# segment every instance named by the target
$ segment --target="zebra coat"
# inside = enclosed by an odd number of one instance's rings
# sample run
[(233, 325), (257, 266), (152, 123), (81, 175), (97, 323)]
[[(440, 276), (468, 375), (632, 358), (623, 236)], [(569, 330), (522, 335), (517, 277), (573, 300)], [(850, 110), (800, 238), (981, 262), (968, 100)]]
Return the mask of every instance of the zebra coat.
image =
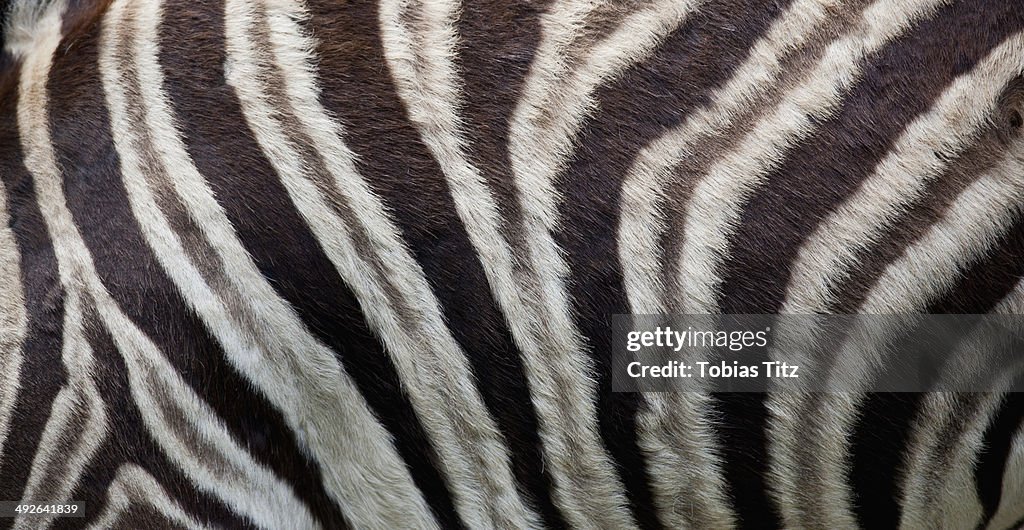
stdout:
[(0, 500), (84, 504), (84, 517), (26, 516), (0, 519), (3, 527), (518, 528), (1012, 528), (1024, 518), (1024, 398), (1019, 394), (728, 394), (611, 392), (611, 315), (631, 313), (1023, 313), (1024, 309), (1024, 10), (1018, 0), (131, 0), (14, 0), (5, 6), (0, 85)]

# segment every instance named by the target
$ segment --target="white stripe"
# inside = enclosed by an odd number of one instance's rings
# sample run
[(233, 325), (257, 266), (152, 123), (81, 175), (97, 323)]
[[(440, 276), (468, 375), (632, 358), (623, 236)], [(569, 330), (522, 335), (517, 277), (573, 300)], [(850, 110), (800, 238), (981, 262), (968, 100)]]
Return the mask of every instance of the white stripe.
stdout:
[(60, 8), (59, 4), (65, 0), (43, 0), (41, 1), (16, 1), (5, 4), (5, 10), (3, 20), (4, 49), (14, 57), (22, 57), (32, 53), (48, 29), (49, 17), (54, 9)]
[[(62, 359), (68, 380), (55, 397), (50, 414), (43, 431), (21, 500), (27, 502), (60, 504), (71, 501), (71, 495), (86, 466), (107, 435), (107, 413), (95, 383), (93, 371), (93, 352), (84, 335), (82, 298), (78, 292), (70, 291), (65, 295)], [(57, 517), (54, 513), (37, 515), (23, 515), (15, 519), (14, 529), (47, 527)]]
[(11, 425), (11, 418), (18, 395), (23, 359), (23, 349), (27, 331), (27, 311), (22, 286), (21, 257), (10, 223), (6, 202), (6, 190), (0, 181), (0, 364), (3, 368), (0, 372), (0, 466), (4, 459), (4, 447)]
[[(612, 79), (630, 66), (645, 59), (664, 38), (684, 21), (699, 4), (699, 0), (662, 0), (624, 19), (613, 33), (575, 56), (572, 49), (583, 36), (586, 17), (604, 3), (585, 0), (557, 0), (541, 18), (541, 40), (524, 83), (522, 96), (511, 119), (509, 145), (516, 187), (523, 200), (532, 234), (556, 226), (559, 197), (554, 187), (554, 180), (572, 149), (572, 142), (584, 119), (597, 108), (592, 94), (600, 84)], [(544, 241), (543, 245), (553, 251), (553, 242)]]
[(706, 414), (713, 405), (710, 394), (674, 391), (661, 393), (644, 393), (646, 405), (637, 412), (638, 444), (645, 456), (645, 463), (660, 521), (668, 528), (730, 528), (735, 526), (735, 517), (728, 497), (712, 421)]
[[(859, 394), (842, 392), (832, 393), (799, 393), (789, 389), (768, 394), (766, 405), (771, 414), (768, 431), (769, 455), (769, 484), (771, 496), (781, 511), (785, 527), (810, 527), (824, 525), (840, 528), (857, 528), (846, 471), (849, 449), (848, 442), (852, 429), (843, 420), (843, 414), (857, 410), (863, 397)], [(808, 461), (813, 462), (814, 475), (807, 475)], [(804, 372), (810, 371), (806, 365), (799, 365)]]
[(188, 529), (204, 529), (211, 528), (196, 520), (178, 506), (156, 480), (142, 468), (133, 464), (124, 464), (118, 470), (107, 491), (106, 502), (102, 512), (88, 528), (95, 530), (111, 528), (120, 522), (124, 524), (139, 521), (121, 521), (121, 517), (134, 507), (141, 505), (154, 509), (168, 520)]
[[(956, 354), (950, 357), (943, 368), (941, 385), (945, 388), (965, 388), (972, 382), (992, 380), (990, 392), (971, 394), (932, 393), (925, 395), (921, 413), (915, 421), (907, 451), (908, 461), (903, 470), (901, 528), (969, 528), (977, 526), (983, 512), (977, 493), (974, 473), (977, 463), (977, 452), (983, 447), (985, 431), (1007, 396), (998, 390), (1008, 388), (1014, 379), (1024, 374), (1024, 360), (996, 366), (990, 355), (994, 352), (1009, 352), (1012, 346), (1005, 340), (995, 344), (990, 328), (983, 325), (957, 346)], [(1019, 282), (1015, 290), (996, 306), (991, 313), (1016, 317), (1023, 314), (1020, 306), (1024, 297), (1024, 282)], [(963, 424), (959, 438), (954, 441), (948, 439), (945, 427)], [(1000, 325), (1016, 325), (1016, 340), (1023, 338), (1024, 328), (1014, 320), (1000, 321)], [(938, 459), (942, 447), (948, 447), (955, 443), (952, 459)]]
[[(979, 404), (984, 408), (980, 411), (971, 410), (971, 401), (983, 398), (984, 394), (956, 394), (941, 392), (923, 394), (920, 410), (912, 423), (912, 431), (905, 450), (905, 462), (897, 472), (903, 479), (900, 488), (901, 528), (973, 528), (981, 517), (981, 506), (974, 488), (973, 471), (974, 448), (980, 445), (984, 433), (985, 421), (998, 405), (998, 400), (988, 399)], [(954, 444), (958, 447), (952, 461), (942, 461), (939, 457), (943, 444)], [(943, 439), (950, 434), (946, 430), (958, 423), (966, 425), (967, 433), (960, 433), (960, 438), (955, 440)], [(943, 488), (948, 488), (955, 497), (953, 504), (945, 506), (938, 502)]]
[(948, 163), (970, 145), (998, 108), (1000, 95), (1005, 86), (1024, 70), (1020, 57), (1024, 47), (1024, 39), (1019, 33), (1002, 44), (976, 65), (970, 73), (954, 80), (929, 111), (909, 124), (880, 163), (858, 189), (829, 215), (803, 245), (796, 258), (782, 313), (812, 313), (826, 310), (833, 297), (831, 287), (844, 278), (855, 264), (858, 253), (873, 244), (910, 204), (919, 199), (929, 183), (942, 174)]
[[(185, 384), (155, 346), (123, 313), (104, 288), (96, 272), (91, 256), (68, 211), (62, 191), (61, 174), (56, 164), (47, 123), (46, 85), (53, 54), (60, 40), (61, 16), (65, 3), (56, 2), (41, 22), (34, 45), (27, 47), (19, 85), (18, 123), (26, 165), (33, 177), (40, 209), (52, 238), (62, 285), (67, 293), (75, 292), (94, 299), (98, 313), (126, 362), (131, 393), (153, 438), (168, 456), (199, 488), (209, 492), (263, 526), (279, 528), (311, 527), (313, 522), (303, 505), (290, 494), (289, 488), (252, 459), (236, 445), (217, 417)], [(170, 396), (189, 422), (187, 435), (199, 434), (186, 442), (164, 414), (165, 404), (156, 395)], [(211, 454), (218, 455), (230, 464), (230, 469), (211, 469), (202, 461)], [(189, 447), (195, 444), (207, 445), (203, 455), (191, 453)]]
[[(957, 346), (957, 352), (944, 365), (941, 386), (953, 389), (959, 380), (963, 389), (967, 383), (992, 379), (991, 391), (986, 393), (964, 394), (930, 393), (925, 396), (921, 415), (916, 419), (907, 452), (910, 459), (903, 472), (901, 528), (974, 528), (982, 518), (982, 507), (977, 495), (974, 475), (978, 452), (983, 447), (985, 431), (1001, 406), (1006, 395), (999, 392), (1000, 387), (1006, 388), (1024, 372), (1024, 361), (995, 366), (990, 355), (995, 351), (1010, 351), (1011, 345), (1005, 340), (994, 344), (990, 328), (983, 325)], [(1017, 323), (1024, 292), (1024, 282), (1019, 282), (1017, 288), (993, 309), (992, 314), (1015, 317), (1009, 320), (1000, 321), (1000, 325), (1016, 325), (1016, 340), (1022, 339), (1024, 328)], [(965, 423), (951, 459), (938, 459), (940, 448), (952, 444), (943, 427)]]
[[(924, 395), (921, 411), (914, 422), (911, 437), (906, 450), (907, 462), (899, 472), (904, 479), (901, 486), (901, 528), (974, 528), (981, 519), (983, 511), (977, 493), (974, 474), (977, 452), (983, 446), (985, 429), (1002, 402), (1003, 394), (933, 392)], [(949, 439), (948, 427), (954, 427), (960, 435), (955, 439)], [(989, 338), (979, 338), (973, 345), (988, 343)], [(1001, 383), (1008, 384), (1009, 375)], [(941, 454), (952, 450), (951, 456)]]
[(678, 285), (682, 286), (678, 302), (681, 313), (700, 314), (717, 312), (717, 294), (721, 280), (718, 270), (728, 255), (728, 239), (733, 232), (746, 199), (763, 181), (765, 176), (797, 141), (813, 131), (813, 120), (825, 118), (836, 109), (845, 94), (861, 75), (861, 58), (877, 51), (902, 32), (949, 0), (880, 0), (863, 11), (860, 30), (832, 43), (818, 63), (799, 86), (788, 93), (776, 109), (759, 120), (738, 146), (719, 159), (696, 185), (686, 216), (687, 234), (681, 249)]
[(221, 343), (228, 358), (279, 410), (302, 447), (321, 464), (323, 485), (354, 524), (415, 526), (430, 515), (384, 428), (375, 419), (351, 379), (343, 371), (331, 351), (313, 338), (289, 305), (277, 295), (249, 257), (202, 176), (193, 165), (171, 116), (163, 85), (155, 42), (161, 11), (159, 2), (151, 1), (135, 8), (134, 51), (141, 101), (145, 109), (149, 137), (156, 141), (162, 167), (147, 169), (171, 174), (174, 190), (218, 255), (208, 257), (229, 272), (230, 281), (213, 290), (190, 259), (155, 203), (136, 149), (141, 131), (134, 130), (139, 124), (127, 123), (126, 102), (118, 82), (118, 64), (109, 46), (100, 61), (111, 110), (112, 127), (124, 167), (126, 191), (143, 233), (165, 271)]

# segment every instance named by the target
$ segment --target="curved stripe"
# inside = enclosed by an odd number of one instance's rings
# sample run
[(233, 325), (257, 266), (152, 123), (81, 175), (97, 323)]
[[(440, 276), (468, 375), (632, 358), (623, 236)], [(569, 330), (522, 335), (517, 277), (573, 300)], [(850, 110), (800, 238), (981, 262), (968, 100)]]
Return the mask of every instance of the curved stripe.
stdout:
[(685, 158), (718, 155), (708, 151), (703, 142), (726, 132), (738, 134), (733, 125), (759, 109), (772, 92), (784, 88), (777, 86), (795, 73), (785, 68), (791, 56), (807, 53), (807, 48), (823, 44), (817, 41), (826, 30), (825, 25), (836, 16), (837, 0), (798, 0), (787, 7), (763, 36), (753, 43), (747, 59), (733, 73), (728, 82), (709, 95), (710, 103), (685, 117), (683, 123), (645, 145), (633, 162), (623, 182), (623, 203), (618, 236), (620, 261), (623, 265), (623, 278), (632, 311), (637, 314), (657, 314), (667, 311), (664, 293), (668, 286), (662, 285), (659, 240), (665, 230), (669, 211), (663, 211), (665, 202), (669, 200), (667, 186), (678, 189), (680, 180), (688, 179), (689, 175), (680, 175), (672, 170)]
[[(860, 308), (860, 312), (878, 314), (921, 310), (931, 300), (948, 291), (955, 285), (963, 271), (990, 251), (1002, 234), (1019, 234), (1019, 228), (1013, 228), (1015, 219), (1019, 219), (1018, 206), (1024, 198), (1024, 182), (1018, 177), (1024, 169), (1024, 142), (1018, 141), (995, 166), (969, 186), (951, 206), (946, 215), (932, 226), (915, 244), (907, 248), (903, 256), (887, 268)], [(1013, 235), (1012, 240), (1016, 240), (1020, 236)]]
[[(98, 18), (82, 32), (65, 34), (48, 83), (50, 130), (58, 166), (62, 168), (64, 195), (75, 222), (91, 254), (100, 280), (125, 314), (157, 345), (191, 389), (214, 410), (234, 438), (246, 440), (248, 449), (258, 461), (292, 484), (308, 505), (320, 507), (316, 515), (328, 522), (339, 519), (324, 516), (326, 494), (319, 490), (319, 471), (312, 467), (279, 414), (226, 359), (222, 350), (168, 279), (141, 235), (122, 181), (120, 162), (113, 142), (98, 62), (101, 27)], [(235, 527), (244, 517), (233, 516), (219, 500), (198, 489), (174, 467), (148, 433), (135, 403), (131, 401), (127, 367), (109, 336), (101, 329), (89, 329), (96, 354), (102, 358), (95, 366), (103, 371), (101, 391), (111, 410), (118, 410), (117, 434), (103, 444), (102, 456), (91, 461), (74, 498), (99, 506), (102, 502), (104, 485), (109, 483), (121, 460), (131, 460), (149, 469), (196, 517)], [(56, 526), (67, 520), (87, 524), (98, 513), (87, 509), (85, 519), (59, 519)]]
[[(437, 460), (427, 441), (422, 425), (401, 389), (395, 369), (361, 315), (355, 299), (296, 210), (245, 121), (237, 97), (223, 77), (226, 58), (223, 2), (190, 3), (172, 2), (164, 5), (164, 17), (160, 29), (159, 55), (168, 101), (180, 122), (182, 139), (192, 162), (207, 181), (235, 232), (268, 282), (293, 307), (310, 333), (328, 346), (376, 417), (388, 430), (413, 479), (439, 513), (452, 515), (443, 521), (456, 521), (444, 484), (433, 464)], [(281, 413), (259, 393), (248, 393), (252, 383), (233, 366), (210, 333), (199, 333), (189, 345), (198, 350), (215, 350), (214, 366), (193, 366), (195, 355), (183, 350), (176, 360), (179, 370), (188, 374), (210, 374), (216, 384), (203, 395), (227, 421), (235, 436), (255, 441), (252, 448), (264, 463), (288, 480), (326, 526), (344, 525), (341, 509), (326, 490), (322, 476), (331, 469), (317, 464), (300, 445)], [(167, 344), (177, 341), (166, 329), (206, 329), (177, 295), (169, 294), (165, 308), (136, 307), (136, 311), (148, 317), (148, 333), (162, 336)], [(161, 269), (138, 233), (133, 253), (150, 255), (135, 267), (140, 271)], [(109, 202), (92, 207), (100, 211), (121, 209), (129, 201), (117, 182), (109, 186), (118, 192)], [(151, 274), (155, 291), (173, 293), (177, 291), (170, 279)], [(223, 397), (245, 391), (249, 397), (243, 401)], [(105, 261), (122, 262), (120, 253), (107, 253)]]
[(1005, 395), (1005, 399), (985, 434), (985, 449), (979, 456), (980, 460), (976, 468), (976, 481), (978, 493), (983, 502), (985, 519), (980, 528), (1003, 529), (1013, 528), (1019, 525), (1024, 516), (1024, 412), (1024, 392)]
[[(527, 352), (527, 366), (535, 367), (541, 354), (527, 327), (534, 315), (521, 298), (521, 283), (515, 275), (512, 251), (503, 234), (499, 209), (480, 171), (468, 159), (469, 146), (457, 112), (464, 104), (454, 63), (455, 17), (461, 6), (454, 2), (436, 2), (410, 5), (403, 2), (382, 2), (379, 13), (384, 52), (399, 96), (427, 146), (437, 161), (450, 187), (457, 212), (484, 267), (490, 289), (512, 326), (512, 331)], [(572, 497), (573, 492), (564, 486), (572, 481), (570, 467), (563, 462), (565, 456), (552, 456), (548, 450), (544, 462), (534, 462), (535, 468), (524, 471), (536, 475), (553, 475), (555, 490), (536, 492), (538, 485), (533, 485), (535, 495), (544, 507), (555, 498), (563, 511), (578, 511), (585, 501)], [(536, 367), (532, 369), (531, 387), (547, 395), (555, 390), (544, 383), (551, 375), (538, 376)], [(549, 416), (541, 418), (544, 426), (532, 426), (540, 431), (537, 443), (554, 428), (553, 424), (565, 419)], [(521, 484), (530, 479), (521, 472), (518, 477)], [(529, 456), (514, 453), (512, 457), (521, 459)], [(481, 367), (489, 371), (497, 363)], [(479, 356), (485, 353), (481, 351), (470, 354)], [(543, 510), (547, 515), (554, 507)]]
[(900, 498), (902, 517), (899, 524), (901, 528), (970, 528), (975, 526), (981, 515), (981, 506), (973, 490), (973, 465), (974, 449), (981, 441), (985, 421), (998, 403), (983, 394), (958, 394), (938, 392), (926, 394), (918, 414), (913, 421), (912, 430), (904, 450), (906, 454), (900, 473), (903, 477)]
[[(926, 232), (929, 226), (941, 218), (963, 190), (997, 163), (1009, 139), (1014, 136), (1013, 130), (1005, 127), (1005, 118), (998, 115), (1009, 113), (1010, 107), (1000, 109), (989, 123), (984, 126), (979, 136), (960, 156), (948, 163), (941, 175), (930, 180), (918, 194), (918, 198), (894, 214), (886, 229), (874, 236), (871, 244), (857, 246), (853, 260), (858, 266), (847, 269), (839, 275), (832, 287), (832, 301), (827, 308), (832, 312), (849, 313), (861, 304), (887, 266), (899, 258), (903, 251)], [(1014, 98), (1014, 93), (1020, 90), (1020, 82), (1014, 81), (1008, 87), (1005, 95), (1011, 102), (1024, 94), (1023, 90)]]
[[(738, 133), (736, 125), (757, 111), (774, 90), (783, 90), (775, 85), (794, 75), (793, 55), (800, 57), (834, 36), (829, 33), (843, 27), (835, 12), (837, 2), (808, 0), (791, 4), (753, 45), (748, 59), (735, 70), (727, 84), (711, 92), (709, 104), (686, 116), (684, 122), (644, 147), (633, 162), (623, 184), (623, 203), (619, 220), (619, 260), (622, 264), (624, 285), (632, 313), (643, 314), (666, 312), (661, 260), (662, 252), (670, 249), (657, 248), (665, 236), (667, 220), (661, 211), (666, 200), (673, 206), (685, 203), (685, 199), (667, 194), (678, 193), (681, 185), (691, 175), (673, 171), (683, 158), (712, 157), (720, 150), (704, 145), (710, 138)], [(713, 444), (708, 433), (700, 434), (700, 424), (692, 415), (707, 406), (699, 395), (675, 395), (654, 394), (646, 396), (651, 410), (639, 414), (650, 425), (677, 426), (673, 435), (649, 427), (642, 430), (646, 437), (640, 442), (649, 447), (652, 480), (661, 505), (678, 506), (677, 520), (693, 519), (695, 526), (726, 526), (729, 520), (712, 514), (725, 512), (724, 485), (719, 474), (690, 464), (691, 460), (712, 463), (717, 459), (709, 449)], [(842, 6), (856, 14), (857, 4)], [(690, 499), (686, 504), (674, 502), (679, 497)], [(710, 513), (700, 518), (701, 507)], [(824, 27), (827, 20), (837, 28)], [(677, 231), (672, 230), (674, 237), (682, 237)]]
[[(0, 179), (0, 287), (0, 350), (0, 366), (4, 367), (0, 374), (0, 463), (4, 460), (4, 447), (10, 431), (12, 414), (17, 401), (24, 358), (24, 349), (28, 333), (28, 309), (25, 303), (20, 249), (14, 232), (11, 227), (11, 219), (7, 205), (9, 193), (5, 186), (4, 181)], [(7, 147), (4, 137), (0, 142), (1, 149)], [(7, 168), (0, 166), (0, 173), (8, 174)], [(0, 106), (0, 114), (4, 114), (4, 108)]]
[[(531, 331), (530, 347), (522, 334), (516, 336), (529, 359), (529, 348), (536, 347), (550, 358), (551, 352), (559, 352), (563, 373), (590, 374), (593, 362), (585, 356), (585, 339), (574, 321), (566, 279), (571, 274), (558, 242), (551, 235), (573, 224), (559, 226), (562, 191), (555, 188), (557, 174), (563, 169), (583, 120), (596, 109), (595, 90), (633, 65), (641, 62), (692, 13), (698, 2), (671, 3), (651, 2), (632, 13), (616, 3), (554, 2), (541, 19), (541, 37), (509, 126), (510, 166), (522, 217), (509, 224), (519, 230), (510, 237), (524, 294), (539, 328)], [(600, 479), (604, 493), (580, 489), (576, 496), (586, 503), (583, 514), (623, 512), (613, 507), (629, 500), (639, 523), (649, 527), (659, 524), (648, 493), (641, 455), (635, 444), (634, 419), (635, 399), (629, 398), (613, 413), (602, 404), (609, 399), (619, 402), (593, 382), (576, 376), (556, 383), (557, 393), (576, 404), (558, 404), (552, 415), (560, 418), (563, 431), (556, 436), (571, 438), (556, 445), (550, 437), (545, 440), (549, 455), (585, 454), (590, 461), (583, 461), (594, 484)], [(604, 456), (599, 433), (619, 465), (618, 474)], [(607, 519), (605, 525), (622, 526), (627, 521)], [(577, 425), (565, 426), (565, 418), (577, 419)], [(607, 436), (621, 425), (621, 436)], [(539, 361), (527, 363), (529, 368), (544, 365)], [(626, 490), (620, 494), (619, 474)], [(604, 355), (591, 351), (592, 358)], [(617, 420), (608, 415), (621, 413)], [(591, 404), (596, 393), (597, 407)], [(531, 382), (544, 380), (538, 375)]]
[[(985, 519), (983, 499), (975, 487), (975, 473), (980, 451), (984, 452), (987, 426), (1005, 402), (1001, 393), (950, 393), (940, 392), (925, 395), (905, 450), (906, 454), (901, 472), (901, 528), (973, 528)], [(966, 361), (960, 366), (944, 366), (943, 384), (952, 389), (957, 382), (979, 381), (973, 377), (980, 376), (992, 381), (994, 391), (1017, 384), (1024, 373), (1024, 363), (1010, 361), (1002, 366), (992, 366), (992, 358), (984, 359), (991, 366), (985, 366), (978, 358), (977, 351), (992, 351), (990, 331), (982, 328), (957, 345), (958, 360)], [(999, 344), (998, 348), (1008, 352), (1010, 344)], [(1021, 343), (1018, 337), (1015, 346), (1019, 347)]]
[[(1017, 207), (1024, 198), (1024, 185), (1018, 177), (1024, 169), (1019, 142), (1001, 161), (971, 184), (950, 207), (945, 216), (937, 222), (914, 244), (907, 249), (901, 258), (888, 267), (859, 309), (866, 313), (912, 312), (922, 310), (929, 301), (951, 290), (964, 270), (990, 250), (1002, 232), (1012, 223)], [(862, 523), (868, 522), (894, 524), (900, 516), (895, 500), (898, 493), (890, 472), (882, 470), (894, 467), (900, 463), (881, 459), (897, 458), (902, 452), (903, 443), (898, 436), (886, 436), (895, 444), (885, 449), (885, 457), (880, 456), (880, 449), (876, 447), (879, 435), (870, 424), (883, 417), (890, 418), (891, 425), (901, 425), (916, 414), (920, 396), (891, 396), (877, 395), (869, 398), (861, 409), (860, 416), (865, 419), (855, 425), (851, 475), (859, 478), (855, 488), (860, 504), (866, 511), (858, 515)], [(852, 417), (853, 413), (847, 410), (846, 417)]]
[[(86, 327), (87, 339), (95, 354), (95, 380), (99, 381), (100, 395), (108, 410), (116, 412), (117, 421), (109, 422), (110, 432), (88, 465), (70, 498), (85, 503), (86, 509), (83, 517), (57, 519), (52, 527), (56, 530), (69, 530), (90, 526), (102, 515), (100, 508), (106, 505), (109, 487), (123, 465), (133, 465), (142, 468), (160, 483), (167, 502), (178, 505), (194, 518), (212, 526), (226, 528), (256, 526), (249, 518), (233, 513), (225, 504), (196, 487), (167, 456), (146, 427), (136, 402), (132, 398), (127, 368), (110, 335), (102, 325)], [(89, 320), (97, 323), (95, 311), (91, 311)], [(219, 373), (213, 366), (208, 375)], [(250, 448), (257, 444), (250, 442)]]
[[(47, 104), (46, 81), (54, 52), (60, 40), (60, 15), (64, 8), (63, 1), (52, 5), (46, 17), (46, 30), (39, 33), (39, 41), (25, 57), (26, 70), (19, 83), (18, 123), (27, 165), (32, 173), (38, 194), (38, 203), (50, 233), (54, 235), (54, 247), (62, 284), (67, 288), (94, 300), (101, 321), (111, 332), (127, 364), (133, 396), (140, 404), (146, 423), (169, 456), (202, 488), (212, 492), (267, 526), (286, 527), (297, 522), (310, 526), (312, 522), (300, 503), (287, 494), (288, 489), (247, 456), (221, 427), (220, 421), (184, 384), (154, 345), (127, 319), (99, 281), (90, 254), (73, 222), (60, 187), (61, 174), (56, 164), (46, 119)], [(207, 458), (217, 456), (225, 459), (212, 467)], [(262, 502), (255, 504), (248, 501), (254, 493)], [(281, 519), (283, 514), (291, 514), (290, 524)]]
[[(857, 265), (852, 258), (858, 246), (874, 242), (877, 233), (891, 218), (893, 209), (910, 202), (927, 181), (942, 173), (945, 158), (936, 158), (933, 153), (947, 153), (953, 157), (975, 140), (979, 130), (987, 124), (996, 109), (1000, 94), (1008, 81), (1020, 73), (1013, 51), (1015, 43), (1011, 40), (993, 52), (968, 74), (955, 80), (929, 111), (910, 123), (864, 184), (823, 222), (801, 249), (793, 268), (793, 274), (782, 313), (814, 313), (828, 310), (831, 282), (843, 276), (845, 268)], [(772, 424), (769, 437), (773, 452), (772, 473), (781, 479), (776, 485), (781, 507), (799, 507), (790, 518), (794, 525), (804, 517), (813, 522), (820, 513), (828, 521), (845, 521), (841, 525), (854, 525), (850, 487), (845, 482), (848, 448), (843, 441), (849, 436), (857, 401), (843, 396), (770, 396), (768, 407), (780, 410), (830, 412), (813, 420), (801, 414), (779, 416)], [(809, 452), (815, 454), (815, 473), (808, 473), (805, 463)], [(815, 423), (821, 430), (807, 428), (808, 421)], [(822, 398), (832, 406), (822, 406)]]
[[(973, 469), (975, 489), (982, 506), (982, 522), (977, 528), (1007, 528), (1011, 523), (1024, 515), (1024, 499), (1024, 475), (1020, 466), (1014, 467), (1013, 454), (1015, 439), (1024, 440), (1021, 435), (1024, 424), (1024, 392), (1004, 394), (997, 408), (991, 416), (984, 433)], [(1012, 291), (997, 305), (995, 312), (1012, 315), (1024, 315), (1024, 280), (1019, 280)]]
[[(60, 358), (63, 340), (64, 294), (59, 278), (50, 235), (42, 221), (31, 177), (18, 134), (17, 109), (19, 102), (18, 85), (22, 76), (30, 74), (35, 65), (25, 65), (21, 57), (11, 53), (23, 53), (32, 46), (25, 42), (32, 34), (18, 36), (20, 44), (12, 47), (10, 40), (0, 60), (5, 63), (5, 76), (1, 79), (4, 97), (0, 99), (2, 118), (0, 137), (5, 154), (0, 173), (6, 193), (5, 201), (10, 213), (9, 226), (13, 233), (23, 263), (19, 280), (25, 301), (30, 301), (26, 308), (26, 333), (21, 351), (25, 353), (18, 373), (17, 394), (10, 415), (17, 419), (18, 435), (7, 438), (0, 450), (0, 491), (8, 498), (21, 498), (54, 399), (68, 377)], [(12, 13), (10, 21), (18, 20), (20, 16)], [(4, 455), (18, 455), (14, 459)]]

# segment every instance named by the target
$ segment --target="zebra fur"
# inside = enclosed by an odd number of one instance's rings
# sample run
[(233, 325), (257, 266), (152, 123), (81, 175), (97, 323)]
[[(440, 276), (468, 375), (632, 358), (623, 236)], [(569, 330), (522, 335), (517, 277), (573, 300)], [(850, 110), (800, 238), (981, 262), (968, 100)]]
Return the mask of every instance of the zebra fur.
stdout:
[(0, 520), (11, 527), (504, 528), (1012, 528), (1024, 521), (1024, 409), (1018, 394), (626, 394), (611, 391), (611, 315), (625, 313), (1020, 313), (1024, 294), (1024, 13), (1013, 0), (529, 0), (336, 2), (327, 0), (17, 0), (4, 3), (0, 94), (0, 500), (86, 503), (85, 518), (28, 517)]

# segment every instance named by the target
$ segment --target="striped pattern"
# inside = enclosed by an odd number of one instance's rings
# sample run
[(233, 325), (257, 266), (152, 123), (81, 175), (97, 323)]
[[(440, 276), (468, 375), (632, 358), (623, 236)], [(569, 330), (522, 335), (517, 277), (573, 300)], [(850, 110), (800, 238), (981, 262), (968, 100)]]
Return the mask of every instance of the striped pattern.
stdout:
[(611, 392), (611, 315), (619, 313), (1024, 313), (1024, 14), (1012, 0), (542, 0), (531, 2), (260, 0), (41, 0), (12, 2), (4, 17), (0, 82), (0, 499), (46, 502), (85, 501), (85, 518), (0, 518), (0, 527), (542, 528), (1011, 528), (1024, 522), (1024, 404), (1018, 394), (621, 394)]

